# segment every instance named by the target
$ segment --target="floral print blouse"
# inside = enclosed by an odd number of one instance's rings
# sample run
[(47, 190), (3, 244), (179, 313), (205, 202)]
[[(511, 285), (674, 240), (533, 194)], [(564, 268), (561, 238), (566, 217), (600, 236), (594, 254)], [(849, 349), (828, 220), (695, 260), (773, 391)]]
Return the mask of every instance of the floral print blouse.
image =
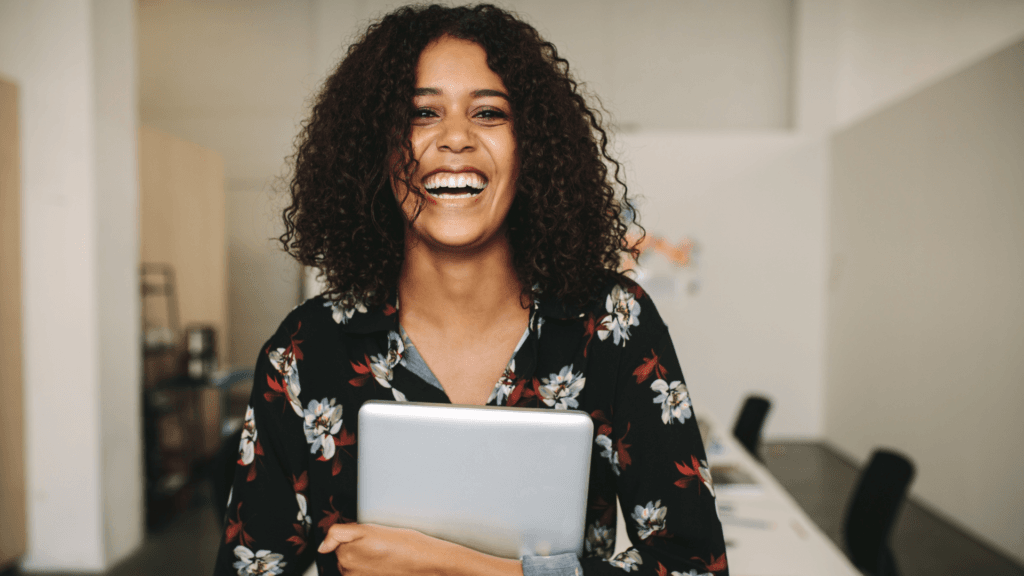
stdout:
[[(689, 395), (666, 327), (649, 298), (636, 283), (604, 286), (594, 306), (576, 309), (543, 295), (533, 302), (528, 333), (492, 390), (487, 404), (585, 411), (595, 423), (582, 572), (588, 576), (629, 573), (674, 576), (728, 575), (724, 542), (714, 498), (714, 490)], [(398, 326), (397, 299), (393, 296), (377, 309), (356, 303), (347, 307), (316, 296), (294, 309), (260, 353), (238, 453), (238, 459), (215, 574), (248, 576), (300, 574), (315, 556), (320, 575), (339, 574), (334, 554), (316, 555), (316, 549), (333, 523), (355, 521), (356, 490), (357, 416), (361, 404), (372, 399), (449, 403), (445, 393), (404, 367), (405, 346)], [(632, 547), (613, 558), (618, 495)]]

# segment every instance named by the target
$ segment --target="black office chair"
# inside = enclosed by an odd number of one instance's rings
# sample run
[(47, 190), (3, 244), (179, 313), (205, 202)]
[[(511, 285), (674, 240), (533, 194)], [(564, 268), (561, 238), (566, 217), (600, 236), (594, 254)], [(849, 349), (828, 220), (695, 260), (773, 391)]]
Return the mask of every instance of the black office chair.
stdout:
[(856, 567), (869, 576), (898, 576), (899, 572), (888, 541), (891, 530), (914, 474), (914, 466), (907, 458), (888, 450), (875, 450), (867, 467), (861, 475), (847, 511), (844, 530), (849, 557)]
[(757, 459), (761, 460), (758, 451), (762, 429), (768, 412), (771, 406), (770, 400), (760, 396), (752, 395), (747, 397), (735, 424), (733, 434), (747, 450), (751, 454)]

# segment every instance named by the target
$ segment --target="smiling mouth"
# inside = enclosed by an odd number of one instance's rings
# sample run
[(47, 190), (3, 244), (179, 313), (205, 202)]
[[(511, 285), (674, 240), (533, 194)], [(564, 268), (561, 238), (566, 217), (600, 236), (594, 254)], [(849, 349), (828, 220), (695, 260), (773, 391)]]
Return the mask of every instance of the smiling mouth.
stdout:
[(432, 197), (443, 199), (450, 199), (471, 198), (481, 193), (487, 187), (488, 182), (485, 176), (477, 172), (437, 172), (424, 177), (423, 186)]

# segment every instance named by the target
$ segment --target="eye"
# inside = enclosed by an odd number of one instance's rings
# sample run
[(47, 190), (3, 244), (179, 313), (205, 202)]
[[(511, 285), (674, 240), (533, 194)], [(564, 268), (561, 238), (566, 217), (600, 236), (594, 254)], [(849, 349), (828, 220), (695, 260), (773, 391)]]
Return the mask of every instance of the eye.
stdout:
[(508, 113), (500, 109), (494, 108), (484, 108), (472, 116), (485, 125), (498, 125), (506, 123), (508, 121), (509, 117)]
[(415, 126), (427, 126), (433, 124), (439, 116), (438, 112), (432, 108), (424, 107), (419, 107), (414, 110), (411, 120), (411, 124)]
[(494, 108), (484, 108), (477, 112), (474, 117), (486, 120), (494, 121), (507, 120), (508, 118), (508, 114), (500, 109)]

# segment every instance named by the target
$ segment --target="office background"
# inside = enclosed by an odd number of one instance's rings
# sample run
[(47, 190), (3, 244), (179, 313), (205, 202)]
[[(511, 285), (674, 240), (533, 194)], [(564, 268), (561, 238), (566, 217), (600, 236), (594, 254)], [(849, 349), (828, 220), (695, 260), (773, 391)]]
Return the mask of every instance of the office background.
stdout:
[[(1024, 61), (1024, 2), (1005, 0), (764, 0), (502, 2), (532, 22), (569, 59), (577, 76), (607, 107), (630, 188), (641, 196), (640, 216), (648, 231), (672, 242), (691, 238), (699, 249), (691, 265), (680, 270), (649, 256), (653, 293), (668, 322), (696, 405), (728, 421), (749, 391), (766, 392), (776, 403), (766, 436), (822, 440), (858, 463), (878, 444), (910, 453), (919, 468), (912, 495), (970, 534), (1024, 564), (1023, 442), (1024, 380)], [(369, 19), (400, 3), (368, 1), (230, 1), (80, 0), (29, 2), (0, 0), (0, 73), (20, 90), (23, 362), (28, 539), (26, 570), (104, 570), (134, 550), (144, 537), (139, 393), (138, 202), (137, 130), (144, 124), (218, 152), (224, 160), (228, 254), (228, 362), (247, 365), (301, 294), (304, 274), (274, 246), (281, 198), (273, 192), (312, 92)]]

